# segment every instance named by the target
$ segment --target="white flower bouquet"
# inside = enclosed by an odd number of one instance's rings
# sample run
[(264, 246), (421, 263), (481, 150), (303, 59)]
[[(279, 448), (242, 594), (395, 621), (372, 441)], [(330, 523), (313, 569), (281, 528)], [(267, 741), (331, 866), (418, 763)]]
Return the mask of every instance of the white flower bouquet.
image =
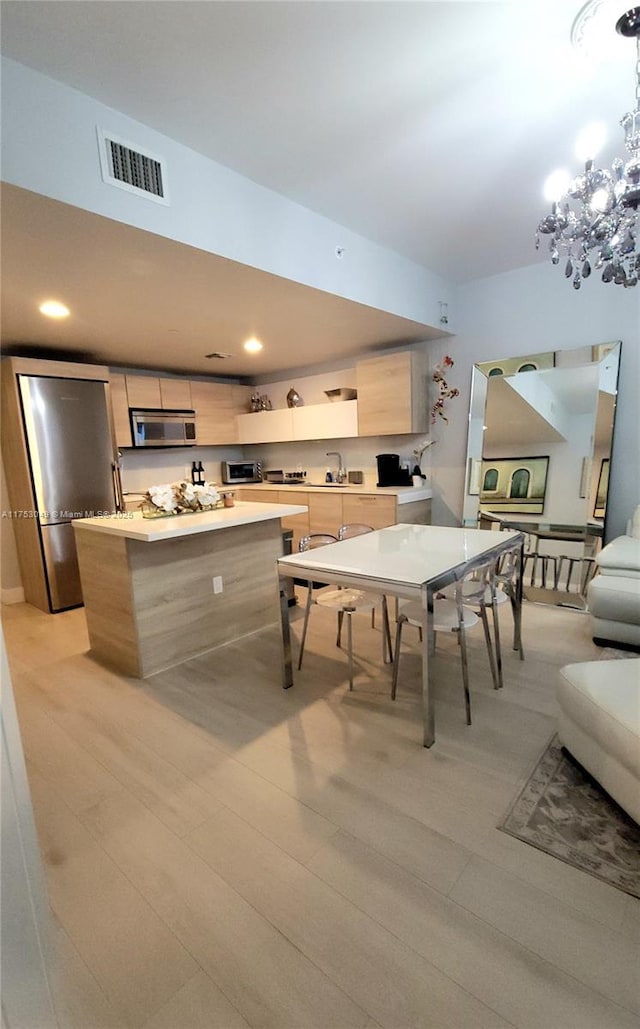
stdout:
[(152, 517), (178, 515), (186, 513), (211, 510), (222, 505), (223, 501), (213, 483), (206, 483), (202, 485), (197, 485), (185, 480), (175, 483), (151, 486), (144, 496), (144, 500), (141, 505), (143, 516)]

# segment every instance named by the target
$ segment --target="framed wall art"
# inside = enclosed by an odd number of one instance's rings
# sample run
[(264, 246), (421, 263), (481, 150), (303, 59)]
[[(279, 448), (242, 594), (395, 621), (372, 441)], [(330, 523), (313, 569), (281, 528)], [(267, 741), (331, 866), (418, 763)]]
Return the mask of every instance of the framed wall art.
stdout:
[(498, 513), (517, 513), (542, 514), (544, 510), (549, 461), (549, 456), (529, 456), (525, 457), (486, 459), (482, 461), (480, 488), (480, 503), (483, 508), (494, 510)]

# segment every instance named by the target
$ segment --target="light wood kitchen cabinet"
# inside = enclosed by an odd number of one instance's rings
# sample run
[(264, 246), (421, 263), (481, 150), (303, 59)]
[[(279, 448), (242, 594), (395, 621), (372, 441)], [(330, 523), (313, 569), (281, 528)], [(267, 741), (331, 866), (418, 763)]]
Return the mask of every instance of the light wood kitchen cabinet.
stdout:
[(238, 434), (236, 417), (237, 387), (231, 384), (206, 382), (194, 380), (190, 382), (192, 405), (196, 413), (196, 432), (198, 445), (217, 445), (238, 443)]
[[(309, 494), (305, 492), (299, 492), (293, 490), (283, 491), (254, 489), (242, 487), (236, 494), (238, 500), (246, 502), (291, 504), (309, 505)], [(292, 551), (297, 552), (300, 538), (309, 534), (309, 512), (290, 516), (281, 519), (282, 530), (293, 530)]]
[(191, 386), (189, 380), (178, 378), (159, 378), (161, 402), (161, 408), (169, 410), (192, 410), (192, 405)]
[[(293, 530), (292, 551), (297, 553), (300, 539), (310, 533), (310, 520), (309, 511), (301, 514), (289, 516), (281, 519), (281, 522), (283, 530)], [(309, 506), (309, 494), (305, 492), (298, 493), (290, 490), (291, 491), (278, 491), (277, 495), (278, 503), (285, 504), (297, 504)]]
[(250, 412), (250, 403), (251, 397), (254, 391), (254, 387), (236, 384), (230, 386), (234, 412), (237, 415), (245, 414)]
[(358, 393), (358, 435), (364, 436), (426, 432), (428, 428), (428, 393), (426, 367), (426, 355), (421, 351), (401, 351), (356, 362), (356, 382)]
[(343, 497), (340, 491), (325, 490), (325, 492), (309, 493), (309, 532), (314, 533), (330, 533), (337, 536), (338, 530), (343, 521)]
[(341, 525), (355, 523), (369, 525), (375, 530), (399, 523), (420, 524), (431, 524), (431, 499), (412, 500), (401, 504), (396, 494), (359, 493), (351, 488), (345, 489), (299, 490), (298, 486), (276, 491), (240, 486), (235, 494), (239, 500), (257, 502), (300, 503), (308, 506), (308, 513), (283, 520), (283, 527), (294, 529), (294, 551), (297, 547), (299, 538), (309, 533), (330, 533), (336, 536)]
[(128, 403), (128, 407), (138, 409), (161, 409), (162, 404), (159, 378), (150, 376), (139, 376), (125, 375)]
[(125, 376), (121, 374), (110, 373), (109, 379), (112, 413), (117, 447), (132, 447), (132, 438), (128, 399)]
[(357, 523), (369, 525), (374, 529), (380, 529), (394, 524), (401, 519), (396, 517), (397, 499), (393, 496), (379, 496), (363, 494), (344, 494), (342, 498), (342, 516), (344, 524)]
[(243, 486), (238, 489), (234, 490), (232, 486), (222, 485), (221, 492), (232, 490), (239, 501), (246, 502), (266, 503), (270, 502), (277, 503), (277, 491), (268, 491), (257, 489), (253, 489)]
[(121, 377), (125, 379), (128, 407), (137, 409), (168, 410), (192, 410), (191, 386), (189, 380), (181, 378), (165, 378), (142, 375), (137, 376), (128, 375)]

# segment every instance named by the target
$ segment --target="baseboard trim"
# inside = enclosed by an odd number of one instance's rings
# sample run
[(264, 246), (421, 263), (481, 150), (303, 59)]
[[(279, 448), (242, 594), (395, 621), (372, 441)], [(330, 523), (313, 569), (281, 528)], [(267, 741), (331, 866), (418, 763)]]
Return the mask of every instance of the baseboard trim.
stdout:
[(13, 588), (2, 588), (0, 594), (0, 599), (2, 604), (10, 605), (14, 604), (23, 603), (25, 599), (24, 591), (24, 587), (15, 587)]

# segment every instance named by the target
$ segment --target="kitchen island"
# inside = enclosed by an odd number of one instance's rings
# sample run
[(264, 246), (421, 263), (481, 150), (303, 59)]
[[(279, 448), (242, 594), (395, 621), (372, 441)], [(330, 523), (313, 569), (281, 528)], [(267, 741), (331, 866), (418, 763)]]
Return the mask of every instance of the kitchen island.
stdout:
[(92, 656), (125, 675), (142, 678), (278, 622), (279, 613), (276, 561), (282, 554), (281, 518), (303, 514), (307, 508), (297, 504), (240, 503), (229, 509), (150, 519), (131, 513), (73, 521)]

